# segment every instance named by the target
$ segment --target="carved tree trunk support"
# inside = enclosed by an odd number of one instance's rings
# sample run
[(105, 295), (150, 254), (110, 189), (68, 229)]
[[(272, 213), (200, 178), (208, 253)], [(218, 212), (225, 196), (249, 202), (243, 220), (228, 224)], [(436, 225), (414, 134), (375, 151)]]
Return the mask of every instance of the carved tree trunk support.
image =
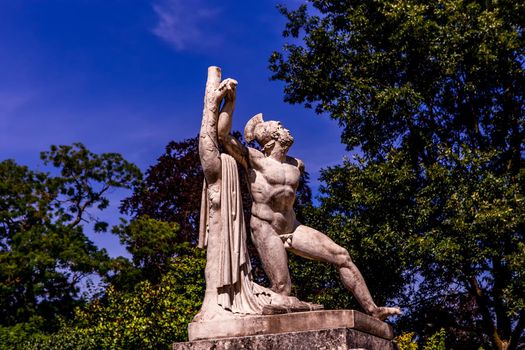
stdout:
[(207, 207), (209, 214), (207, 236), (200, 245), (207, 244), (207, 262), (205, 271), (206, 289), (204, 300), (200, 312), (195, 318), (205, 318), (209, 315), (215, 315), (216, 307), (218, 276), (217, 271), (213, 268), (218, 265), (219, 253), (220, 247), (218, 237), (220, 233), (220, 196), (221, 174), (221, 163), (219, 150), (217, 142), (217, 124), (220, 99), (216, 97), (216, 90), (219, 86), (221, 81), (221, 71), (219, 67), (209, 67), (204, 100), (204, 106), (202, 123), (199, 138), (199, 153), (207, 185), (208, 197)]

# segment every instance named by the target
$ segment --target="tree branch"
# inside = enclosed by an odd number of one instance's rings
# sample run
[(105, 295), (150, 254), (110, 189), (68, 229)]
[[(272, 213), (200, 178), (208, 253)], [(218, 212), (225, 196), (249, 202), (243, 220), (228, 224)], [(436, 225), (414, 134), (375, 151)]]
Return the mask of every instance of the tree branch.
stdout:
[(83, 214), (88, 207), (92, 205), (98, 200), (99, 200), (104, 193), (109, 189), (109, 185), (105, 185), (100, 191), (92, 196), (91, 199), (87, 200), (84, 204), (81, 205), (81, 200), (76, 201), (75, 205), (77, 209), (77, 214), (75, 219), (72, 223), (68, 225), (69, 228), (73, 228), (81, 222), (83, 218), (82, 219)]
[(520, 343), (520, 339), (522, 338), (524, 330), (525, 330), (525, 311), (521, 310), (519, 314), (519, 319), (511, 335), (510, 343), (508, 349), (509, 350), (516, 350), (518, 346)]

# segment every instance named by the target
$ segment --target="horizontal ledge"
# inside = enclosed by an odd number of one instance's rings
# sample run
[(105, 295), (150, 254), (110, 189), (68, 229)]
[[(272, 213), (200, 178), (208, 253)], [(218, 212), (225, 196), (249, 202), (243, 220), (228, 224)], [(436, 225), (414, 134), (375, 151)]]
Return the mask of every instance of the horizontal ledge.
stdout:
[(188, 327), (190, 341), (210, 339), (214, 339), (251, 336), (255, 335), (272, 334), (318, 330), (340, 328), (346, 328), (353, 329), (379, 337), (388, 340), (393, 339), (393, 334), (392, 327), (386, 323), (357, 311), (353, 310), (321, 310), (317, 311), (302, 312), (274, 315), (255, 315), (237, 316), (236, 318), (224, 319), (208, 322), (191, 322)]

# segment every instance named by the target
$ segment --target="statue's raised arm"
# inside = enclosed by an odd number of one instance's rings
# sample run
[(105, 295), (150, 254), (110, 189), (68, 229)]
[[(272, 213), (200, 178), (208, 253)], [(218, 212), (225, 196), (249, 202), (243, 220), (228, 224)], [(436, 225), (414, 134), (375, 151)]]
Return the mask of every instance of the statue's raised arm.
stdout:
[(225, 151), (235, 159), (244, 169), (248, 169), (248, 150), (241, 142), (231, 135), (232, 120), (236, 97), (236, 81), (235, 84), (229, 84), (227, 93), (224, 104), (219, 114), (218, 125), (218, 136), (220, 144), (224, 147)]

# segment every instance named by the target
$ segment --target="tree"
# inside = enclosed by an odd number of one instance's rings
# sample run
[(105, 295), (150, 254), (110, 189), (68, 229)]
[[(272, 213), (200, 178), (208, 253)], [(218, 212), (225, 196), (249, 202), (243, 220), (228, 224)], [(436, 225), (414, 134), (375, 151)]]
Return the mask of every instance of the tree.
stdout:
[(204, 280), (201, 272), (206, 262), (204, 251), (189, 247), (189, 243), (177, 244), (178, 249), (192, 251), (186, 254), (181, 254), (170, 262), (170, 268), (155, 286), (146, 280), (137, 283), (131, 291), (117, 291), (113, 285), (109, 285), (104, 295), (91, 301), (86, 305), (77, 308), (73, 319), (63, 323), (57, 332), (50, 334), (44, 334), (20, 336), (19, 343), (0, 344), (0, 349), (76, 350), (147, 349), (169, 349), (174, 341), (187, 341), (187, 325), (200, 307), (204, 291)]
[(180, 227), (178, 234), (178, 242), (189, 242), (196, 243), (198, 236), (198, 223), (201, 200), (201, 194), (203, 183), (203, 175), (198, 156), (198, 136), (180, 142), (172, 141), (166, 146), (164, 154), (158, 158), (157, 163), (149, 168), (146, 172), (144, 181), (134, 190), (133, 194), (122, 202), (121, 208), (122, 212), (135, 217), (146, 215), (155, 220), (178, 223)]
[[(163, 276), (172, 268), (172, 259), (180, 255), (193, 254), (189, 243), (184, 244), (178, 243), (179, 238), (178, 235), (179, 227), (178, 223), (159, 221), (144, 215), (136, 218), (129, 222), (122, 220), (121, 224), (113, 228), (113, 233), (118, 234), (121, 242), (132, 256), (130, 265), (127, 260), (118, 260), (115, 265), (118, 265), (118, 272), (110, 279), (115, 288), (123, 290), (131, 291), (138, 282), (146, 280), (150, 282), (154, 285), (158, 284)], [(187, 245), (187, 249), (182, 248)]]
[(53, 330), (58, 326), (58, 318), (71, 318), (75, 306), (82, 302), (79, 285), (84, 277), (96, 273), (103, 275), (110, 269), (110, 260), (105, 250), (98, 249), (83, 233), (83, 223), (94, 223), (95, 230), (100, 231), (107, 227), (107, 223), (98, 220), (88, 212), (92, 209), (102, 210), (110, 204), (106, 194), (113, 188), (131, 188), (141, 176), (140, 171), (117, 154), (107, 153), (99, 155), (91, 153), (80, 143), (70, 146), (52, 146), (50, 151), (40, 154), (45, 165), (50, 164), (59, 169), (57, 175), (30, 170), (9, 159), (0, 163), (0, 301), (1, 327), (13, 327), (25, 323), (28, 329), (48, 331)]
[[(525, 5), (512, 1), (471, 1), (459, 0), (422, 2), (414, 0), (352, 1), (312, 0), (310, 9), (304, 5), (293, 11), (281, 8), (288, 21), (283, 35), (302, 40), (286, 45), (283, 52), (275, 52), (269, 60), (274, 79), (285, 81), (285, 100), (292, 103), (302, 103), (334, 118), (342, 126), (342, 140), (350, 150), (358, 146), (363, 156), (322, 173), (326, 184), (322, 204), (334, 233), (351, 236), (354, 243), (360, 243), (364, 256), (378, 253), (380, 258), (403, 265), (407, 285), (415, 291), (397, 289), (397, 296), (411, 295), (409, 317), (417, 324), (433, 324), (434, 329), (417, 331), (435, 333), (443, 325), (451, 335), (446, 341), (463, 349), (470, 342), (496, 349), (517, 349), (524, 341), (525, 318), (524, 305), (524, 266), (525, 219), (523, 215), (525, 188), (525, 49), (524, 41)], [(443, 315), (442, 325), (435, 325), (434, 313)], [(459, 306), (457, 311), (442, 305)], [(403, 277), (402, 269), (396, 275)]]
[[(412, 220), (410, 214), (405, 212), (406, 217), (400, 217), (399, 210), (411, 204), (403, 198), (411, 192), (413, 180), (410, 173), (398, 164), (392, 165), (387, 169), (351, 167), (352, 163), (348, 162), (343, 166), (326, 169), (322, 171), (321, 181), (326, 184), (319, 189), (322, 194), (320, 207), (316, 208), (311, 207), (305, 211), (305, 223), (323, 231), (336, 242), (347, 249), (363, 275), (376, 303), (384, 304), (398, 296), (405, 282), (403, 261), (398, 244), (400, 237), (398, 230), (400, 223)], [(295, 282), (299, 287), (297, 292), (300, 297), (323, 304), (329, 308), (358, 308), (358, 304), (340, 283), (335, 269), (315, 262), (291, 260), (291, 265), (296, 277)], [(385, 218), (391, 219), (385, 222)]]

